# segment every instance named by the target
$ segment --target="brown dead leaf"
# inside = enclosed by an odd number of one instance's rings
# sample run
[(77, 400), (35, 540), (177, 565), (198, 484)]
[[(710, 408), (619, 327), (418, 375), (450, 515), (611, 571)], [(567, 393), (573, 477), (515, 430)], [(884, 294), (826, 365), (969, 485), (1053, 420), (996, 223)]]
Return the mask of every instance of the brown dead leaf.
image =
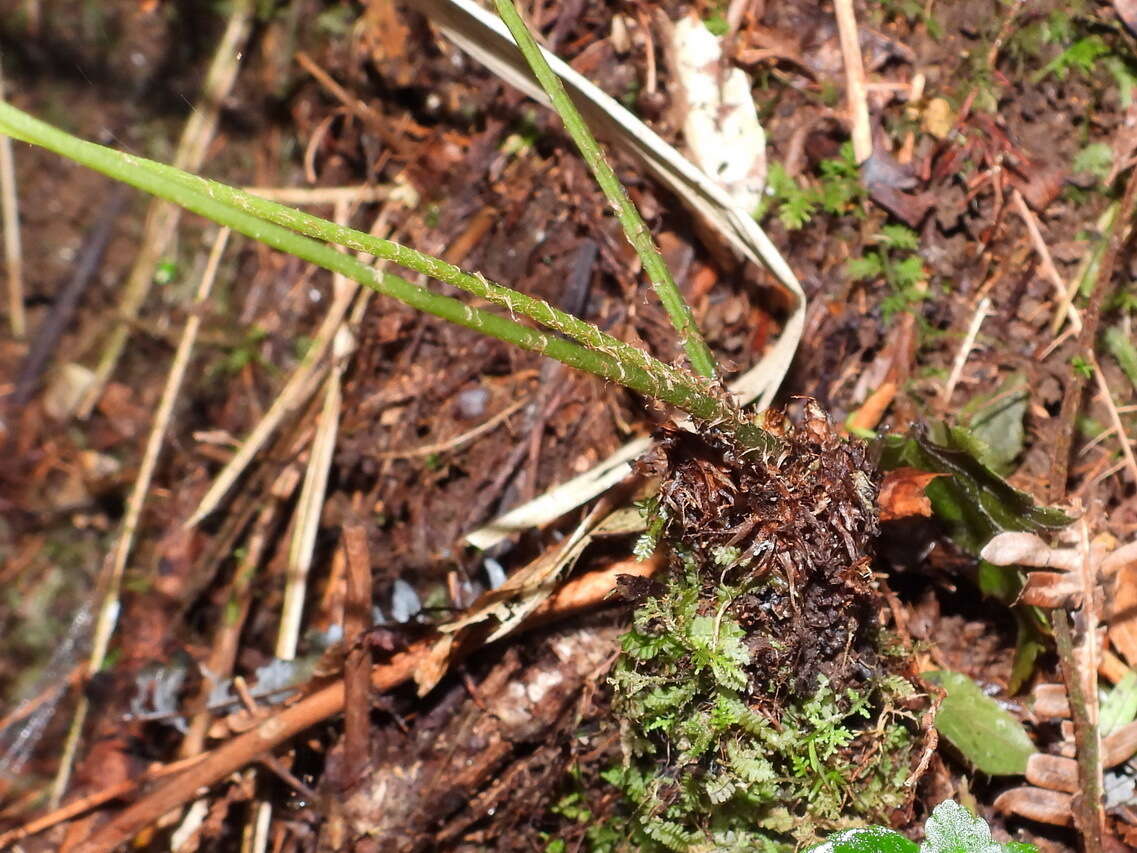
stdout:
[(1005, 814), (1013, 814), (1032, 820), (1059, 826), (1068, 826), (1072, 819), (1072, 795), (1057, 791), (1050, 791), (1032, 787), (1020, 787), (1004, 791), (994, 802), (994, 808)]
[(1063, 190), (1069, 171), (1061, 166), (1044, 166), (1040, 168), (1023, 169), (1022, 175), (1009, 168), (1006, 173), (1012, 186), (1020, 191), (1030, 208), (1039, 213), (1043, 213), (1057, 198)]
[(882, 483), (878, 499), (881, 522), (918, 515), (927, 517), (932, 515), (931, 502), (923, 492), (928, 484), (943, 474), (925, 472), (912, 468), (897, 468), (887, 473)]
[(1131, 667), (1137, 667), (1137, 564), (1130, 564), (1125, 566), (1117, 573), (1112, 601), (1112, 614), (1108, 631), (1110, 640), (1119, 653)]

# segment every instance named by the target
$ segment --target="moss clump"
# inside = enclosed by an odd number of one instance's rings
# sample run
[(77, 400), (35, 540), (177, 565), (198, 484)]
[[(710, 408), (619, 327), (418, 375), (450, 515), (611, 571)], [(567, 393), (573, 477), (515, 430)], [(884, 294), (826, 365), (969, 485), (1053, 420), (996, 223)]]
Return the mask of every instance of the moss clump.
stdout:
[(807, 406), (803, 424), (795, 428), (783, 418), (767, 418), (762, 427), (780, 435), (788, 450), (774, 457), (746, 451), (712, 429), (700, 435), (670, 430), (663, 438), (660, 452), (642, 467), (661, 478), (660, 496), (649, 505), (649, 531), (673, 553), (669, 581), (644, 592), (613, 674), (613, 708), (621, 722), (626, 762), (606, 775), (631, 801), (625, 836), (640, 848), (779, 850), (813, 841), (832, 829), (888, 820), (908, 799), (907, 779), (918, 738), (913, 712), (921, 702), (905, 673), (908, 662), (890, 651), (878, 618), (882, 603), (867, 565), (876, 522), (872, 473), (861, 445), (837, 436), (816, 407)]

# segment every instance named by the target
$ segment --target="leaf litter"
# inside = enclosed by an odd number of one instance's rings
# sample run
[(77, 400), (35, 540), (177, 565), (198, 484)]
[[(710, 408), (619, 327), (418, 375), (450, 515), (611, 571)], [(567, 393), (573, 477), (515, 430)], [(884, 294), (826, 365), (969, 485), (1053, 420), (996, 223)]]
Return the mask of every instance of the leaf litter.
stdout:
[[(860, 9), (876, 136), (866, 203), (840, 186), (844, 118), (832, 95), (843, 90), (835, 23), (815, 3), (742, 10), (727, 51), (751, 76), (772, 164), (785, 164), (784, 194), (797, 187), (795, 217), (768, 216), (762, 223), (811, 298), (801, 346), (784, 393), (813, 396), (841, 423), (889, 381), (888, 405), (867, 429), (890, 433), (870, 453), (925, 473), (881, 530), (880, 556), (851, 581), (886, 593), (872, 605), (899, 613), (917, 653), (948, 660), (1019, 722), (1046, 757), (1070, 759), (1068, 746), (1008, 692), (1020, 626), (1004, 604), (974, 595), (975, 556), (1001, 530), (1034, 531), (1047, 548), (1073, 515), (1124, 544), (1137, 525), (1132, 483), (1115, 471), (1120, 435), (1092, 387), (1077, 421), (1061, 422), (1057, 412), (1079, 355), (1073, 338), (1048, 331), (1067, 317), (1024, 220), (1005, 215), (1021, 192), (1059, 276), (1075, 288), (1095, 282), (1081, 267), (1111, 196), (1106, 171), (1063, 181), (1090, 136), (1129, 157), (1116, 82), (1126, 69), (1125, 45), (1108, 32), (1095, 55), (1066, 53), (1089, 35), (1058, 3), (931, 10)], [(408, 242), (560, 303), (670, 360), (678, 355), (658, 309), (641, 294), (634, 261), (554, 124), (393, 3), (371, 2), (358, 32), (336, 7), (298, 3), (265, 24), (227, 105), (209, 174), (263, 187), (303, 183), (305, 169), (327, 188), (373, 179), (415, 190), (419, 206), (388, 205), (392, 226)], [(378, 611), (417, 617), (373, 629), (368, 648), (380, 665), (475, 599), (485, 556), (464, 550), (462, 535), (608, 459), (630, 436), (659, 429), (664, 415), (626, 394), (382, 302), (363, 313), (358, 343), (344, 376), (344, 406), (318, 529), (301, 647), (318, 665), (294, 703), (319, 690), (348, 650), (320, 651), (319, 637), (341, 623), (346, 591), (336, 532), (360, 511), (367, 516)], [(185, 393), (144, 515), (110, 667), (86, 682), (95, 708), (64, 803), (135, 780), (180, 758), (175, 730), (129, 708), (149, 678), (153, 708), (191, 714), (217, 627), (245, 607), (232, 673), (249, 682), (250, 717), (278, 712), (257, 678), (272, 671), (292, 497), (280, 472), (306, 460), (317, 408), (301, 409), (256, 458), (224, 511), (197, 532), (173, 536), (233, 451), (228, 437), (246, 435), (270, 407), (335, 296), (329, 283), (293, 262), (245, 245), (230, 255), (217, 305), (205, 308), (200, 377)], [(277, 752), (291, 776), (259, 770), (257, 789), (220, 782), (211, 790), (211, 817), (190, 833), (199, 849), (231, 843), (261, 800), (273, 803), (275, 832), (290, 849), (378, 832), (396, 850), (476, 844), (510, 850), (604, 842), (598, 829), (619, 807), (603, 773), (621, 761), (620, 736), (611, 727), (608, 669), (628, 613), (603, 596), (585, 616), (453, 659), (456, 667), (425, 700), (402, 688), (377, 695), (371, 730), (374, 776), (360, 789), (337, 773), (339, 730), (318, 726)], [(175, 280), (152, 295), (101, 406), (84, 422), (32, 402), (4, 416), (5, 436), (19, 443), (3, 467), (5, 581), (15, 590), (1, 615), (9, 638), (0, 678), (11, 709), (67, 668), (50, 659), (97, 578), (106, 536), (119, 523), (168, 357), (168, 341), (184, 317), (177, 291), (191, 289), (210, 234), (187, 220), (170, 252)], [(220, 18), (163, 19), (144, 3), (99, 4), (118, 43), (92, 44), (77, 15), (25, 22), (27, 49), (4, 59), (26, 105), (68, 103), (75, 129), (113, 135), (159, 157), (185, 117), (156, 106), (197, 90), (191, 78), (222, 33)], [(617, 158), (724, 360), (744, 370), (766, 352), (789, 308), (768, 296), (773, 278), (737, 262), (659, 187)], [(671, 142), (681, 141), (662, 34), (639, 3), (537, 5), (535, 22), (562, 56)], [(106, 189), (98, 180), (18, 149), (30, 328), (43, 324)], [(54, 366), (93, 362), (141, 225), (123, 216), (64, 336)], [(1015, 783), (971, 774), (975, 761), (947, 750), (933, 756), (906, 823), (913, 835), (939, 799), (970, 796), (984, 811)], [(16, 778), (5, 778), (5, 830), (31, 816), (18, 799), (49, 784), (77, 693), (69, 691)], [(1110, 299), (1100, 366), (1132, 436), (1131, 295), (1122, 288)], [(833, 637), (769, 602), (751, 614), (791, 640), (772, 660), (841, 660)], [(574, 515), (512, 532), (489, 552), (508, 576), (545, 555), (582, 520)], [(914, 231), (921, 276), (899, 280), (885, 265), (907, 260), (893, 248), (870, 277), (852, 281), (846, 263), (871, 256), (890, 213)], [(1100, 612), (1128, 683), (1134, 579), (1127, 563), (1107, 578), (1116, 608)], [(1056, 429), (1076, 430), (1065, 513), (1043, 508)], [(421, 763), (400, 822), (374, 824), (377, 784)], [(109, 75), (79, 82), (54, 76), (34, 26)], [(1137, 823), (1121, 766), (1113, 768), (1106, 829), (1132, 844)], [(595, 538), (575, 556), (577, 575), (628, 556), (635, 533)], [(992, 304), (943, 409), (936, 402), (980, 297)], [(672, 434), (671, 460), (713, 485), (721, 458)], [(312, 63), (366, 106), (354, 109), (274, 46), (296, 37)], [(1066, 843), (1025, 812), (994, 819), (995, 835)], [(761, 561), (803, 547), (789, 539), (772, 550), (751, 532), (738, 540)], [(77, 839), (123, 808), (115, 803), (70, 820)], [(1055, 657), (1044, 651), (1027, 682), (1062, 683)], [(18, 376), (24, 344), (2, 342), (4, 375)], [(171, 84), (157, 74), (164, 49), (187, 75)], [(471, 439), (449, 443), (521, 401), (517, 411)], [(656, 581), (624, 580), (632, 600), (657, 593)], [(725, 545), (747, 521), (741, 509), (716, 534)], [(64, 825), (20, 843), (54, 846)], [(237, 577), (249, 552), (259, 575), (249, 584)], [(469, 775), (451, 779), (455, 754), (469, 757)], [(418, 459), (392, 455), (413, 446), (442, 449)], [(263, 142), (266, 154), (250, 164), (247, 134)], [(148, 79), (155, 100), (122, 96)], [(697, 493), (672, 496), (694, 518)], [(263, 112), (264, 91), (277, 92), (276, 113)], [(120, 466), (88, 465), (92, 449)], [(554, 806), (575, 791), (579, 810)]]

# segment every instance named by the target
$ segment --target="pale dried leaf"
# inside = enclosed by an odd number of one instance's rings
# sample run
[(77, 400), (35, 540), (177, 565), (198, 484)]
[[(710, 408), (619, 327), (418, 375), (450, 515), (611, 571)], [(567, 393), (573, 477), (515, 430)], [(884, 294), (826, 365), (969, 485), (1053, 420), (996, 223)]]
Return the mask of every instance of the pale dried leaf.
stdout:
[(1069, 826), (1072, 820), (1072, 796), (1067, 793), (1032, 787), (1019, 787), (1003, 792), (994, 802), (995, 809), (1005, 814), (1017, 815), (1028, 819), (1059, 826)]
[(1130, 561), (1124, 564), (1124, 568), (1117, 572), (1114, 585), (1108, 631), (1110, 640), (1119, 653), (1131, 667), (1137, 667), (1137, 566)]
[(741, 69), (732, 67), (722, 54), (722, 40), (711, 33), (700, 18), (692, 14), (682, 17), (671, 30), (672, 47), (675, 55), (677, 83), (687, 109), (684, 119), (684, 137), (697, 165), (721, 185), (736, 205), (747, 210), (756, 210), (762, 200), (766, 176), (765, 137), (753, 101), (749, 79)]
[(1022, 604), (1052, 609), (1060, 607), (1080, 607), (1084, 591), (1082, 581), (1078, 575), (1062, 572), (1035, 571), (1028, 575), (1027, 582), (1018, 600)]
[(1055, 568), (1072, 572), (1080, 566), (1082, 558), (1078, 551), (1071, 549), (1053, 549), (1034, 533), (1012, 531), (998, 534), (990, 540), (980, 553), (981, 558), (999, 566), (1021, 565), (1038, 568)]
[(1053, 791), (1062, 791), (1075, 794), (1079, 789), (1078, 765), (1075, 759), (1041, 753), (1036, 753), (1028, 759), (1025, 780), (1033, 785)]

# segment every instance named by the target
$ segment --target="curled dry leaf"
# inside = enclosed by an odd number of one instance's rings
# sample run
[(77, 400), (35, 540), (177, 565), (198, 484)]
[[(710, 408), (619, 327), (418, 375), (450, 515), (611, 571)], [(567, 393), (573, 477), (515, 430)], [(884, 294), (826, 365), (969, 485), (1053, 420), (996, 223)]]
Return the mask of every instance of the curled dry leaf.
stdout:
[(887, 472), (881, 485), (878, 501), (881, 521), (888, 521), (911, 516), (931, 516), (933, 511), (930, 499), (924, 494), (927, 485), (942, 474), (925, 472), (909, 467), (902, 467)]
[(1137, 753), (1137, 721), (1134, 721), (1110, 733), (1102, 742), (1102, 762), (1105, 767), (1114, 767), (1127, 761)]
[(1036, 753), (1028, 759), (1025, 778), (1031, 784), (1050, 791), (1058, 791), (1075, 794), (1079, 789), (1078, 765), (1076, 759), (1041, 753)]
[(1137, 540), (1115, 549), (1101, 561), (1101, 571), (1106, 576), (1115, 576), (1111, 599), (1112, 613), (1109, 628), (1109, 638), (1122, 657), (1132, 666), (1137, 666)]
[(1032, 787), (1017, 787), (1004, 792), (994, 802), (995, 809), (1005, 814), (1012, 814), (1052, 825), (1067, 826), (1071, 825), (1073, 797), (1068, 793)]
[(1084, 592), (1082, 580), (1078, 575), (1064, 572), (1034, 571), (1029, 574), (1025, 585), (1018, 599), (1022, 604), (1052, 609), (1062, 607), (1080, 608)]
[[(1110, 599), (1112, 613), (1109, 622), (1108, 634), (1111, 643), (1131, 667), (1137, 666), (1137, 566), (1130, 563), (1118, 570), (1113, 583), (1113, 593)], [(1106, 567), (1103, 563), (1103, 571), (1107, 571)]]
[(1034, 702), (1032, 708), (1035, 715), (1041, 719), (1051, 720), (1066, 719), (1070, 717), (1070, 706), (1066, 692), (1065, 685), (1056, 683), (1037, 684), (1033, 691)]
[[(1072, 606), (1079, 608), (1085, 591), (1083, 578), (1076, 570), (1080, 568), (1083, 557), (1077, 549), (1051, 547), (1035, 534), (1024, 532), (1005, 532), (994, 537), (979, 553), (982, 558), (998, 566), (1020, 565), (1035, 568), (1051, 568), (1059, 571), (1036, 571), (1029, 574), (1019, 599), (1023, 603), (1034, 606), (1052, 608)], [(1091, 563), (1095, 559), (1091, 553)]]
[(1054, 568), (1072, 572), (1078, 567), (1081, 557), (1075, 549), (1056, 549), (1049, 546), (1036, 534), (1018, 531), (1001, 533), (992, 538), (980, 553), (981, 558), (999, 566), (1021, 565), (1037, 568)]

